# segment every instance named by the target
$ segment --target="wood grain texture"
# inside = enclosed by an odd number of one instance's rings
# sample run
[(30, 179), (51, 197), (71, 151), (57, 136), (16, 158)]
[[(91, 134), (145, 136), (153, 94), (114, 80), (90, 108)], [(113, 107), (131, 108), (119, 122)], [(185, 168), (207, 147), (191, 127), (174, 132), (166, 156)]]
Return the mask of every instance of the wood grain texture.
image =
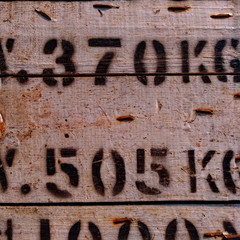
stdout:
[[(154, 86), (153, 77), (149, 77), (149, 86), (145, 86), (134, 77), (107, 77), (107, 82), (105, 86), (94, 85), (95, 78), (76, 78), (71, 86), (65, 87), (61, 84), (62, 78), (57, 78), (58, 84), (54, 87), (47, 86), (42, 78), (30, 78), (26, 84), (20, 84), (15, 78), (5, 78), (1, 89), (0, 102), (1, 115), (3, 119), (2, 126), (1, 146), (2, 176), (4, 172), (9, 186), (1, 179), (1, 193), (0, 197), (2, 202), (96, 202), (109, 201), (216, 200), (239, 200), (239, 193), (239, 113), (239, 99), (233, 96), (238, 90), (238, 84), (231, 82), (224, 83), (216, 80), (216, 76), (212, 78), (212, 84), (203, 83), (200, 76), (192, 77), (190, 83), (182, 84), (182, 77), (178, 77), (170, 77), (160, 86)], [(66, 192), (57, 192), (55, 183), (60, 190), (67, 190), (71, 195)], [(152, 193), (143, 186), (144, 184), (152, 189)], [(31, 191), (29, 189), (25, 184), (29, 184)]]
[[(1, 69), (1, 73), (17, 74), (21, 70), (34, 74), (42, 74), (44, 69), (53, 69), (54, 73), (72, 72), (77, 73), (95, 73), (100, 60), (110, 63), (108, 67), (99, 66), (98, 72), (117, 73), (135, 73), (134, 55), (139, 63), (139, 57), (143, 56), (144, 71), (140, 66), (137, 72), (155, 73), (156, 71), (173, 73), (188, 72), (240, 72), (236, 64), (231, 65), (232, 60), (239, 58), (239, 46), (235, 40), (239, 41), (239, 1), (234, 0), (220, 1), (150, 1), (144, 0), (142, 1), (122, 1), (108, 2), (104, 5), (92, 2), (26, 2), (19, 1), (11, 2), (1, 2), (2, 13), (0, 17), (1, 42), (6, 61), (7, 69)], [(71, 49), (71, 60), (75, 67), (63, 65), (63, 61), (68, 61), (63, 57), (64, 45)], [(222, 68), (215, 67), (216, 50), (222, 54)], [(100, 41), (93, 44), (94, 39), (120, 39), (116, 45)], [(10, 52), (5, 46), (9, 38), (14, 39), (14, 46)], [(45, 45), (51, 40), (56, 41), (51, 50), (44, 51)], [(164, 57), (157, 41), (164, 47), (165, 56)], [(186, 67), (182, 66), (184, 61), (190, 64)], [(205, 41), (204, 45), (198, 45), (200, 41)], [(198, 69), (202, 63), (205, 68)], [(165, 62), (166, 68), (163, 67), (163, 58)], [(100, 47), (101, 43), (108, 47)], [(139, 46), (139, 53), (135, 53)]]
[[(57, 239), (61, 240), (66, 239), (127, 239), (142, 239), (146, 240), (155, 239), (162, 239), (166, 240), (171, 239), (184, 239), (188, 240), (207, 239), (233, 239), (239, 237), (239, 206), (231, 207), (220, 207), (210, 206), (206, 207), (200, 206), (176, 206), (172, 207), (150, 206), (134, 206), (116, 207), (110, 207), (43, 207), (39, 208), (35, 207), (21, 207), (15, 208), (13, 207), (1, 208), (1, 220), (0, 224), (1, 230), (5, 236), (10, 236), (10, 231), (12, 231), (12, 239), (19, 238), (23, 240), (32, 239), (38, 239), (42, 240)], [(4, 232), (7, 227), (8, 231)]]
[[(91, 202), (162, 201), (204, 200), (225, 201), (239, 199), (239, 164), (240, 160), (239, 137), (239, 84), (240, 80), (239, 43), (239, 1), (234, 0), (222, 1), (144, 1), (116, 1), (103, 4), (96, 2), (17, 2), (0, 2), (2, 13), (0, 17), (1, 40), (0, 45), (0, 71), (2, 75), (0, 101), (0, 130), (1, 134), (0, 177), (1, 202)], [(125, 76), (105, 77), (110, 73), (122, 74), (130, 73), (138, 76)], [(95, 77), (75, 77), (78, 73), (99, 74)], [(187, 74), (183, 76), (165, 76), (169, 73)], [(40, 77), (29, 77), (28, 74), (38, 74)], [(202, 76), (188, 76), (192, 72)], [(58, 79), (54, 74), (64, 74)], [(157, 72), (156, 76), (146, 75)]]

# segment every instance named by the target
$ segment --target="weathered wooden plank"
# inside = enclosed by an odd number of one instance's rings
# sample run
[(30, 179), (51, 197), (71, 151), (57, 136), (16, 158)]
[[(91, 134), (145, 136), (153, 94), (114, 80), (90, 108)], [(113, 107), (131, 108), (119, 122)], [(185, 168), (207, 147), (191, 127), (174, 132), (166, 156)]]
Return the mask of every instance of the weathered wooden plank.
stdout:
[(104, 207), (27, 207), (14, 207), (0, 208), (1, 214), (1, 218), (0, 225), (2, 233), (8, 239), (29, 239), (52, 240), (75, 239), (120, 239), (142, 239), (146, 240), (155, 239), (177, 239), (193, 240), (204, 239), (235, 239), (239, 238), (239, 223), (240, 219), (239, 210), (239, 206), (231, 207), (219, 207), (209, 206), (205, 207), (187, 206), (170, 206), (166, 207), (156, 206), (130, 206), (112, 207), (106, 206)]
[[(5, 55), (5, 62), (1, 56), (1, 73), (8, 73), (12, 74), (23, 73), (42, 74), (71, 72), (78, 73), (131, 73), (140, 72), (153, 73), (157, 71), (163, 73), (198, 72), (240, 72), (238, 64), (239, 52), (239, 12), (240, 4), (238, 0), (190, 1), (151, 1), (145, 0), (143, 1), (122, 1), (108, 2), (104, 5), (93, 2), (30, 2), (1, 2), (0, 26), (2, 50)], [(14, 39), (14, 45), (10, 45)]]
[[(154, 77), (148, 77), (149, 85), (145, 86), (134, 77), (107, 77), (106, 86), (94, 85), (95, 78), (76, 78), (71, 86), (62, 86), (62, 78), (56, 78), (58, 84), (51, 88), (40, 78), (30, 78), (24, 85), (13, 78), (5, 78), (2, 85), (0, 99), (0, 107), (3, 120), (1, 126), (1, 191), (0, 202), (93, 202), (112, 201), (213, 200), (239, 200), (239, 169), (239, 117), (240, 112), (238, 94), (239, 89), (238, 84), (232, 81), (233, 76), (228, 76), (229, 81), (225, 83), (217, 80), (217, 76), (211, 76), (212, 84), (207, 84), (202, 81), (201, 76), (191, 76), (189, 84), (182, 84), (182, 76), (168, 77), (160, 87), (153, 84)], [(63, 192), (56, 190), (56, 185), (59, 189), (68, 191)]]

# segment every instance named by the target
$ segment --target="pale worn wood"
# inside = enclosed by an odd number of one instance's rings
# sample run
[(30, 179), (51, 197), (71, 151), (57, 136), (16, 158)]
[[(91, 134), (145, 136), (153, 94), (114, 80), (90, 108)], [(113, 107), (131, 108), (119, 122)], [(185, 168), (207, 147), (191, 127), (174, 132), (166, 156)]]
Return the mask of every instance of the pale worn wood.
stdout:
[[(226, 45), (223, 49), (223, 65), (226, 72), (234, 72), (230, 65), (231, 61), (239, 56), (239, 45), (235, 50), (231, 43), (231, 39), (239, 40), (239, 0), (215, 1), (160, 1), (156, 0), (152, 1), (145, 0), (143, 1), (123, 1), (105, 2), (111, 9), (99, 11), (100, 7), (94, 7), (100, 2), (47, 2), (43, 1), (29, 2), (18, 1), (14, 2), (0, 2), (2, 12), (0, 18), (1, 24), (0, 28), (1, 34), (1, 40), (8, 68), (7, 73), (15, 74), (23, 69), (32, 74), (41, 74), (44, 68), (53, 68), (55, 73), (65, 73), (64, 66), (60, 63), (56, 64), (56, 59), (62, 55), (61, 40), (72, 42), (75, 51), (72, 57), (77, 73), (94, 73), (98, 62), (106, 52), (114, 52), (114, 57), (108, 71), (112, 73), (134, 73), (134, 55), (137, 44), (142, 41), (146, 41), (147, 46), (144, 58), (146, 73), (156, 72), (157, 57), (151, 41), (156, 40), (163, 44), (166, 52), (167, 64), (166, 72), (174, 73), (187, 72), (182, 70), (181, 49), (181, 41), (189, 41), (189, 72), (199, 72), (199, 64), (204, 64), (208, 72), (215, 72), (214, 59), (216, 45), (219, 40), (226, 40)], [(88, 47), (88, 40), (92, 38), (120, 38), (122, 47)], [(46, 42), (52, 39), (58, 40), (58, 45), (53, 54), (44, 54), (43, 49)], [(206, 45), (198, 56), (194, 56), (194, 50), (198, 43), (198, 41), (207, 41)], [(8, 53), (5, 44), (8, 38), (16, 39), (12, 52)], [(186, 7), (187, 11), (177, 12), (168, 11), (168, 7)]]
[[(230, 80), (226, 83), (218, 81), (215, 76), (211, 77), (212, 84), (203, 83), (200, 76), (190, 78), (191, 82), (187, 84), (182, 84), (182, 77), (167, 77), (166, 81), (160, 86), (153, 86), (153, 77), (149, 77), (149, 86), (144, 85), (138, 81), (136, 77), (107, 77), (106, 86), (94, 86), (94, 78), (76, 78), (71, 86), (63, 87), (59, 78), (57, 87), (48, 87), (41, 78), (30, 78), (26, 84), (19, 84), (15, 78), (6, 78), (1, 88), (0, 103), (1, 114), (4, 120), (1, 142), (1, 157), (8, 181), (8, 189), (0, 194), (1, 202), (90, 202), (113, 201), (212, 200), (239, 200), (239, 157), (240, 153), (239, 144), (239, 117), (240, 111), (238, 98), (234, 98), (234, 94), (239, 91), (238, 85)], [(125, 184), (114, 197), (115, 167), (111, 151), (117, 151), (124, 160), (126, 175)], [(105, 197), (94, 188), (92, 176), (92, 165), (94, 157), (102, 148), (104, 153), (102, 161), (101, 172), (102, 180), (105, 187)], [(79, 186), (70, 186), (68, 175), (61, 170), (61, 163), (71, 163), (77, 168), (79, 175)], [(159, 184), (159, 178), (157, 172), (151, 170), (151, 164), (161, 164), (169, 171), (169, 186)], [(56, 174), (47, 176), (46, 158), (47, 149), (55, 149)], [(46, 189), (46, 182), (55, 183), (60, 189), (69, 191), (73, 196), (67, 198), (56, 197)], [(136, 181), (145, 181), (147, 186), (157, 188), (161, 193), (154, 195), (147, 195), (137, 190)], [(145, 149), (145, 173), (137, 173), (137, 149)], [(7, 166), (6, 153), (12, 149), (16, 149), (16, 153), (11, 167)], [(68, 158), (60, 153), (63, 148), (76, 149), (76, 155)], [(195, 150), (195, 162), (196, 174), (194, 174), (192, 165), (188, 163), (190, 150)], [(151, 157), (151, 148), (154, 156), (154, 149), (166, 149), (166, 156)], [(213, 192), (207, 180), (209, 173), (217, 186), (219, 193)], [(32, 191), (25, 195), (21, 194), (20, 187), (25, 184), (29, 184)], [(200, 108), (213, 110), (212, 114), (200, 114), (195, 111)], [(133, 117), (132, 121), (120, 122), (117, 117)], [(204, 158), (209, 151), (215, 151), (214, 156), (209, 158), (209, 163)], [(193, 183), (196, 175), (196, 192), (191, 188), (190, 179)], [(233, 184), (228, 180), (232, 176)]]
[[(0, 29), (1, 33), (0, 52), (0, 74), (4, 75), (1, 82), (0, 97), (0, 203), (41, 203), (33, 207), (9, 207), (1, 206), (0, 236), (7, 239), (59, 240), (91, 239), (95, 240), (158, 239), (166, 240), (239, 239), (239, 205), (228, 206), (218, 205), (163, 205), (141, 206), (141, 201), (202, 201), (218, 201), (239, 200), (240, 177), (239, 120), (239, 76), (187, 76), (107, 77), (77, 77), (65, 79), (50, 76), (55, 73), (72, 74), (117, 73), (180, 73), (239, 73), (239, 14), (240, 4), (238, 0), (188, 1), (142, 0), (138, 1), (118, 1), (104, 2), (110, 9), (102, 10), (99, 2), (31, 2), (25, 1), (1, 2)], [(116, 47), (90, 47), (92, 38), (114, 38)], [(93, 206), (52, 206), (52, 202), (59, 204), (76, 202), (88, 204), (94, 202)], [(10, 75), (43, 73), (49, 76), (43, 79), (39, 77), (8, 77)], [(118, 202), (136, 202), (131, 206), (113, 206)], [(175, 7), (185, 7), (185, 11), (173, 12)], [(96, 206), (101, 202), (113, 202), (102, 206)], [(50, 39), (49, 46), (44, 50), (44, 46)], [(143, 58), (144, 46), (146, 41), (147, 47)], [(104, 55), (101, 66), (97, 66)], [(135, 52), (139, 43), (139, 52)], [(105, 66), (112, 59), (110, 66)]]
[[(30, 239), (37, 240), (50, 240), (50, 236), (52, 240), (75, 239), (107, 239), (111, 240), (116, 239), (142, 239), (146, 240), (155, 239), (164, 240), (173, 239), (177, 240), (182, 239), (188, 240), (207, 239), (233, 239), (239, 235), (239, 223), (240, 219), (239, 210), (239, 206), (232, 207), (198, 206), (170, 206), (166, 207), (158, 206), (122, 206), (118, 207), (114, 206), (96, 207), (72, 207), (66, 207), (11, 207), (1, 208), (1, 218), (0, 225), (2, 233), (6, 237), (5, 229), (8, 221), (8, 237), (11, 228), (13, 239), (19, 239), (26, 240)], [(127, 224), (131, 224), (128, 238), (126, 237), (128, 232)], [(71, 228), (75, 230), (69, 239), (69, 233)], [(40, 228), (42, 222), (42, 231)]]

